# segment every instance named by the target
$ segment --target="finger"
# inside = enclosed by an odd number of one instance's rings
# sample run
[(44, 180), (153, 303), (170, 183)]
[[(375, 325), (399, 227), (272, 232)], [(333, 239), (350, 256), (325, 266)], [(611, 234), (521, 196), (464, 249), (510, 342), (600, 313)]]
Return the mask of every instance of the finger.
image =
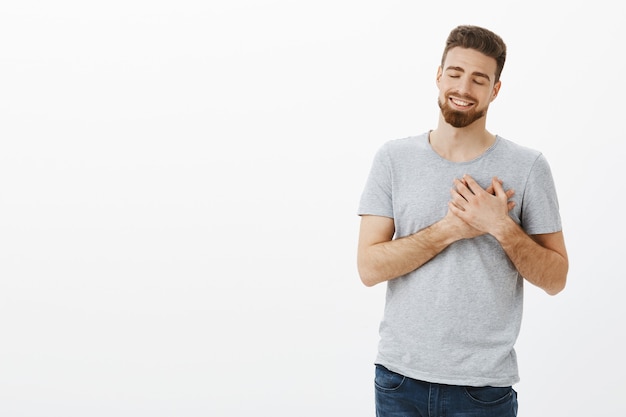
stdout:
[[(494, 192), (493, 184), (491, 184), (484, 190), (490, 194), (495, 195), (495, 190)], [(504, 183), (501, 181), (503, 180), (497, 179), (500, 183), (500, 184)]]
[(509, 201), (507, 204), (507, 210), (510, 211), (515, 207), (516, 203), (513, 201)]
[(496, 177), (495, 176), (492, 180), (492, 185), (494, 189), (494, 195), (498, 196), (501, 195), (506, 194), (503, 188), (503, 183)]
[(453, 205), (458, 209), (464, 211), (464, 204), (468, 201), (454, 189), (450, 190), (451, 199), (449, 203)]
[(470, 175), (466, 174), (463, 177), (463, 179), (467, 185), (467, 188), (474, 194), (476, 194), (481, 191), (485, 191)]
[(451, 201), (448, 203), (448, 207), (451, 213), (458, 217), (462, 215), (463, 211), (462, 209), (457, 206)]
[(455, 178), (454, 181), (454, 186), (456, 186), (452, 189), (454, 190), (467, 201), (473, 194), (472, 192), (465, 182)]

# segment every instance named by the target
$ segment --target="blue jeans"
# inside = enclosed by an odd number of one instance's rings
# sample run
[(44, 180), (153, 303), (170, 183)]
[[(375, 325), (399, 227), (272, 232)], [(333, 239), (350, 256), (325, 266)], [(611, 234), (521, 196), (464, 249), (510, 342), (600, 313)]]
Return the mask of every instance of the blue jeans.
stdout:
[(517, 394), (512, 387), (476, 387), (448, 385), (431, 383), (412, 379), (391, 371), (380, 365), (376, 365), (375, 378), (375, 393), (376, 417), (515, 417), (517, 413)]

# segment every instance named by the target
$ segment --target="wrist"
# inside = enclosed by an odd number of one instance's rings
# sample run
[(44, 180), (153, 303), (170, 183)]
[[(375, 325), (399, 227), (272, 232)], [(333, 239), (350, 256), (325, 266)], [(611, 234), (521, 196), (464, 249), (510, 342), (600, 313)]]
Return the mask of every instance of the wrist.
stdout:
[(446, 216), (439, 221), (435, 223), (428, 228), (433, 235), (437, 236), (438, 242), (442, 247), (446, 247), (455, 242), (462, 239), (463, 236), (458, 226), (455, 222), (450, 220), (451, 218), (450, 216)]
[(516, 230), (518, 226), (511, 217), (507, 215), (499, 221), (494, 224), (489, 233), (497, 239), (501, 243), (505, 241), (507, 237), (511, 235)]

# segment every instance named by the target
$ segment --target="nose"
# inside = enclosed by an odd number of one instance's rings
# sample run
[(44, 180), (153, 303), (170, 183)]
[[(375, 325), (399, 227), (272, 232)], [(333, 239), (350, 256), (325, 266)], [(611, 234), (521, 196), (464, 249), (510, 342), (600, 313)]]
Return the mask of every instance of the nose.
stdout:
[(460, 94), (467, 94), (469, 95), (471, 93), (472, 83), (471, 77), (464, 76), (459, 79), (459, 82), (457, 86)]

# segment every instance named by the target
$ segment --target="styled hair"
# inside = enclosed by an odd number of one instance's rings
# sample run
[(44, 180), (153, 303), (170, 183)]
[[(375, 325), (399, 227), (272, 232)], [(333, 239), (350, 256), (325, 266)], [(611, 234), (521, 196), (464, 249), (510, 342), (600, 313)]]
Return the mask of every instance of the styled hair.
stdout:
[(496, 63), (495, 82), (498, 82), (506, 59), (506, 46), (501, 37), (491, 31), (481, 27), (469, 25), (462, 25), (453, 29), (448, 36), (442, 58), (441, 65), (443, 66), (449, 50), (455, 47), (460, 47), (475, 50), (495, 59)]

